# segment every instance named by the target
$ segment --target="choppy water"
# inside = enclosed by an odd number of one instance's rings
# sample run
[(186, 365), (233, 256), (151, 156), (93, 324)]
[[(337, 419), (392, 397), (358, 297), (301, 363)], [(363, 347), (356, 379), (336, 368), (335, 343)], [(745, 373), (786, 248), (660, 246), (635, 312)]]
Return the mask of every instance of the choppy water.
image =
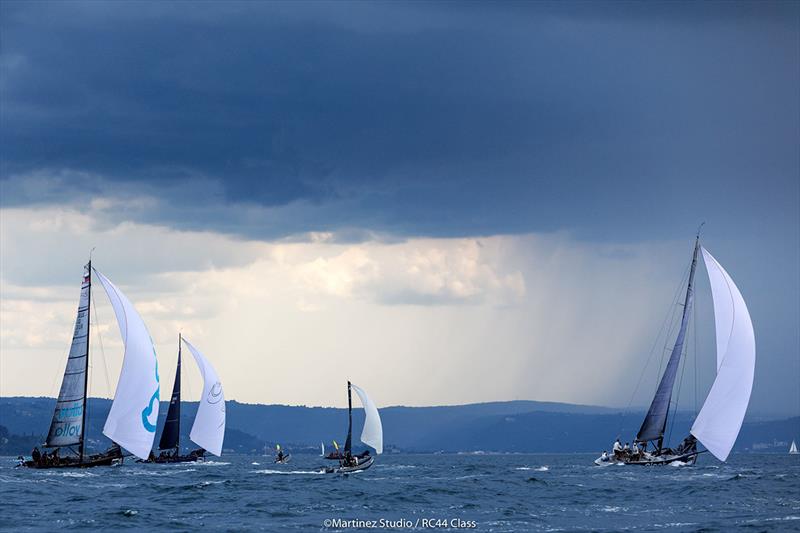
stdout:
[(423, 526), (422, 519), (474, 521), (477, 531), (655, 531), (800, 530), (800, 456), (735, 455), (724, 465), (704, 455), (694, 467), (595, 467), (589, 455), (382, 455), (369, 471), (349, 476), (319, 474), (314, 470), (324, 463), (319, 457), (294, 455), (289, 465), (274, 465), (268, 457), (232, 455), (204, 463), (171, 465), (145, 465), (128, 462), (122, 466), (75, 470), (36, 471), (14, 467), (14, 458), (0, 458), (0, 525), (3, 529), (47, 531), (98, 528), (243, 531), (250, 530), (347, 531), (347, 527), (324, 527), (326, 519), (392, 520), (396, 530), (408, 524)]

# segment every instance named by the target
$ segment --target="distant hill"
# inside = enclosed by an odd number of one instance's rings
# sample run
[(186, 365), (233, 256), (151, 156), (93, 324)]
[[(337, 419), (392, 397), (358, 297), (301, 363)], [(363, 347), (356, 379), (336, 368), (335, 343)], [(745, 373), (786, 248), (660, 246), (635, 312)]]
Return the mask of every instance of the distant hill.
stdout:
[[(426, 407), (390, 407), (381, 409), (386, 447), (412, 452), (438, 451), (557, 452), (594, 452), (608, 448), (618, 434), (623, 441), (632, 439), (642, 420), (644, 412), (621, 413), (610, 408), (532, 401), (512, 401), (450, 406)], [(317, 449), (321, 440), (329, 447), (331, 440), (344, 441), (348, 416), (345, 409), (316, 407), (246, 404), (229, 400), (227, 407), (226, 451), (257, 452), (277, 442), (299, 451), (302, 447)], [(11, 436), (37, 437), (39, 443), (43, 440), (49, 425), (55, 400), (51, 398), (0, 398), (0, 425), (5, 426)], [(785, 451), (792, 439), (800, 440), (800, 416), (788, 419), (745, 423), (736, 446), (736, 451)], [(88, 426), (90, 442), (97, 449), (109, 444), (102, 434), (102, 427), (112, 402), (105, 399), (90, 399), (88, 409)], [(693, 415), (678, 412), (671, 424), (672, 442), (676, 442), (687, 434)], [(197, 407), (197, 402), (183, 402), (182, 407), (182, 441), (189, 445), (188, 435)], [(364, 417), (362, 409), (354, 410), (355, 436), (359, 434)], [(159, 432), (167, 409), (167, 402), (161, 402)], [(30, 450), (8, 451), (14, 454)]]

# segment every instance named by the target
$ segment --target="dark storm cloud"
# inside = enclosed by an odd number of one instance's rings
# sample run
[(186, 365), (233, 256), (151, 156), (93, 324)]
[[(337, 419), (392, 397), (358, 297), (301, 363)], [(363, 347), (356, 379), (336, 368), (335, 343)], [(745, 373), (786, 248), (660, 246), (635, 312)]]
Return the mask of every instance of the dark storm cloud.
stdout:
[[(452, 235), (566, 229), (597, 237), (612, 232), (636, 238), (675, 232), (675, 218), (687, 218), (682, 233), (704, 217), (719, 217), (722, 224), (742, 224), (730, 211), (747, 212), (752, 219), (796, 217), (798, 118), (798, 6), (792, 3), (505, 3), (120, 3), (2, 3), (2, 167), (5, 205), (60, 201), (118, 190), (161, 194), (168, 202), (208, 206), (205, 212), (166, 208), (141, 215), (178, 226), (203, 227), (270, 237), (301, 231), (361, 227), (400, 234)], [(301, 204), (300, 216), (288, 215), (268, 226), (247, 224), (221, 207), (240, 204), (273, 207)], [(61, 177), (55, 190), (18, 184), (49, 173)]]

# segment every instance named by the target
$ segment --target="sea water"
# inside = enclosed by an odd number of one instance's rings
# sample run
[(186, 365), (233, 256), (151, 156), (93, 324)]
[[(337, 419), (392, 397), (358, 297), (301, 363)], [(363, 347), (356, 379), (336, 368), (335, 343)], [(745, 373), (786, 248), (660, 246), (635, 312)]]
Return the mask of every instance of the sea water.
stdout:
[(595, 466), (591, 455), (489, 455), (380, 455), (371, 470), (346, 476), (320, 473), (318, 468), (329, 462), (312, 455), (293, 454), (290, 464), (277, 466), (269, 456), (227, 455), (204, 462), (167, 465), (138, 464), (129, 459), (123, 465), (82, 470), (32, 470), (14, 467), (15, 458), (0, 458), (0, 528), (7, 530), (42, 531), (97, 529), (208, 531), (286, 530), (319, 531), (438, 529), (509, 532), (522, 531), (779, 531), (800, 530), (800, 456), (734, 454), (725, 465), (704, 454), (695, 466), (671, 467)]

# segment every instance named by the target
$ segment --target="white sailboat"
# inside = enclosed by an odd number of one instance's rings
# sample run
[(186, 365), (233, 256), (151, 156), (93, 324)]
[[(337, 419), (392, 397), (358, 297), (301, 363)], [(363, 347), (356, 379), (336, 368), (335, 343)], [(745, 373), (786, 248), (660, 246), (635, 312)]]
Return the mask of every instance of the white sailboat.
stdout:
[(339, 460), (340, 464), (338, 468), (329, 467), (323, 470), (327, 473), (349, 473), (364, 470), (372, 466), (374, 459), (367, 450), (357, 455), (352, 455), (352, 395), (351, 390), (355, 390), (365, 410), (365, 420), (360, 439), (363, 444), (373, 447), (378, 455), (383, 452), (383, 435), (382, 424), (377, 407), (364, 390), (348, 381), (348, 431), (343, 454)]
[[(139, 458), (146, 458), (152, 446), (159, 406), (160, 392), (157, 360), (153, 344), (143, 320), (126, 296), (107, 278), (91, 266), (91, 260), (85, 267), (72, 343), (45, 447), (57, 449), (52, 453), (43, 455), (36, 449), (31, 460), (23, 464), (35, 468), (89, 467), (109, 464), (122, 457), (120, 445)], [(85, 449), (86, 406), (88, 395), (89, 341), (92, 275), (96, 275), (108, 296), (114, 310), (124, 345), (124, 360), (113, 402), (102, 432), (114, 442), (108, 452), (88, 456)], [(62, 457), (59, 451), (63, 449), (74, 452)]]
[(798, 450), (798, 448), (795, 441), (793, 439), (788, 453), (791, 454), (796, 454), (800, 453)]
[[(601, 465), (618, 463), (643, 465), (664, 464), (675, 462), (694, 463), (698, 454), (697, 440), (722, 462), (726, 460), (738, 436), (748, 406), (753, 384), (755, 364), (755, 346), (754, 331), (748, 310), (742, 295), (729, 275), (710, 253), (699, 244), (699, 234), (695, 243), (679, 331), (668, 362), (650, 407), (635, 440), (636, 447), (630, 451), (623, 450), (598, 458), (594, 463)], [(674, 383), (676, 379), (694, 298), (694, 276), (698, 255), (701, 250), (710, 282), (715, 315), (717, 375), (709, 393), (691, 428), (689, 436), (675, 449), (666, 448), (663, 443)]]
[[(148, 462), (163, 463), (188, 462), (202, 460), (207, 450), (218, 457), (221, 453), (225, 427), (225, 404), (221, 384), (215, 371), (207, 359), (179, 334), (179, 347), (175, 381), (166, 420), (159, 443), (160, 455), (151, 457)], [(185, 455), (180, 454), (181, 361), (181, 349), (184, 342), (189, 348), (199, 367), (204, 380), (204, 388), (189, 439), (202, 447)]]
[(323, 457), (325, 456), (325, 448), (324, 443), (325, 442), (321, 441), (321, 452), (320, 456)]

